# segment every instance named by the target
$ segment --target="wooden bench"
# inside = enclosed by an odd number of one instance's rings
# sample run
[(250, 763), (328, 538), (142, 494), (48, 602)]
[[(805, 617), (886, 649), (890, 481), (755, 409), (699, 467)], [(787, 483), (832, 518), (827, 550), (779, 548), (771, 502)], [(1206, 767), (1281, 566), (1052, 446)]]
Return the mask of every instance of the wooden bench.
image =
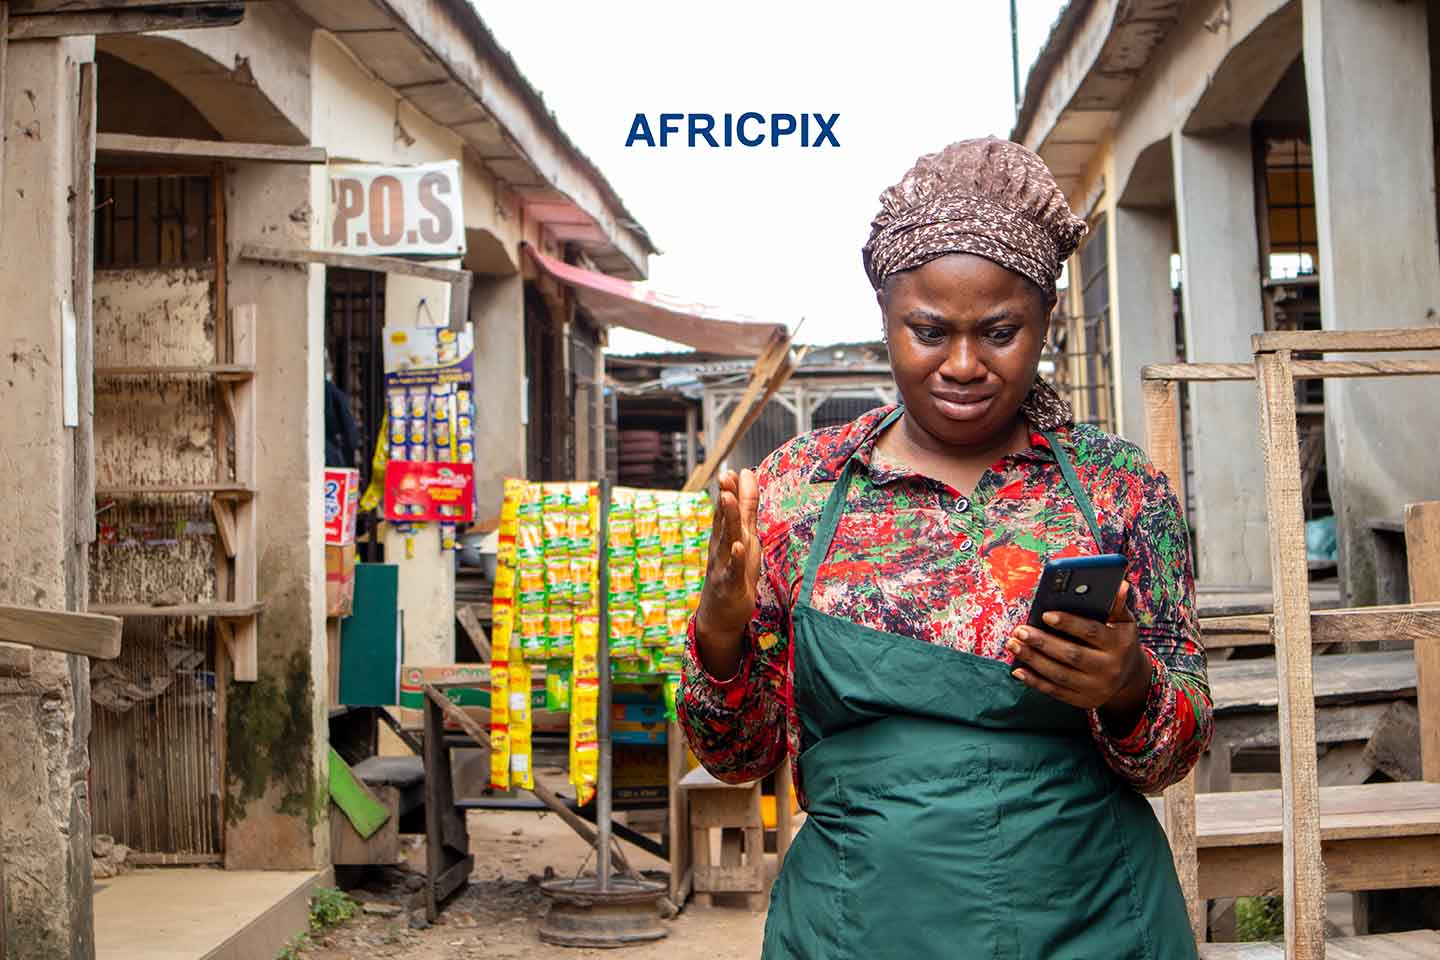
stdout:
[[(1205, 958), (1285, 957), (1289, 960), (1320, 960), (1326, 956), (1325, 898), (1329, 890), (1397, 889), (1440, 885), (1440, 618), (1433, 606), (1317, 611), (1310, 601), (1295, 394), (1296, 379), (1440, 374), (1440, 360), (1296, 360), (1294, 351), (1344, 353), (1414, 350), (1440, 351), (1440, 327), (1361, 331), (1278, 331), (1253, 336), (1253, 362), (1157, 364), (1142, 369), (1148, 453), (1184, 500), (1178, 404), (1180, 383), (1251, 381), (1259, 400), (1259, 440), (1264, 453), (1274, 613), (1238, 631), (1274, 647), (1282, 790), (1196, 795), (1193, 776), (1167, 789), (1160, 805), (1196, 939), (1205, 940), (1206, 900), (1256, 893), (1280, 894), (1286, 900), (1284, 950), (1246, 945), (1204, 945)], [(1313, 645), (1338, 640), (1375, 643), (1400, 639), (1413, 641), (1424, 782), (1321, 787), (1317, 767), (1317, 664)], [(1440, 504), (1407, 504), (1405, 518), (1410, 595), (1415, 604), (1440, 601)], [(1398, 937), (1387, 935), (1337, 942), (1329, 957), (1440, 956), (1431, 933)]]
[[(705, 906), (713, 905), (713, 894), (739, 894), (744, 896), (748, 907), (753, 910), (763, 909), (767, 899), (768, 879), (764, 853), (764, 831), (761, 807), (761, 785), (759, 781), (742, 784), (731, 784), (720, 781), (701, 766), (682, 777), (680, 784), (688, 799), (694, 894), (697, 902)], [(712, 864), (711, 829), (720, 831), (720, 864)]]
[[(1330, 940), (1326, 946), (1326, 960), (1432, 960), (1440, 955), (1440, 935), (1433, 931), (1416, 931), (1412, 932)], [(1227, 943), (1223, 944), (1201, 944), (1200, 949), (1201, 960), (1284, 960), (1285, 952), (1282, 945), (1274, 943)]]

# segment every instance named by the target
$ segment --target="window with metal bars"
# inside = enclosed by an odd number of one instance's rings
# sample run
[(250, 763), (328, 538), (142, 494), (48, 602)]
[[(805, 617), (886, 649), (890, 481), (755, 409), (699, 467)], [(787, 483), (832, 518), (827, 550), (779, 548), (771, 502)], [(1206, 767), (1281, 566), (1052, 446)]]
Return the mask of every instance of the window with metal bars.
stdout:
[(187, 174), (136, 176), (108, 175), (96, 178), (95, 265), (98, 269), (137, 267), (201, 266), (212, 263), (215, 257), (215, 180), (212, 176)]

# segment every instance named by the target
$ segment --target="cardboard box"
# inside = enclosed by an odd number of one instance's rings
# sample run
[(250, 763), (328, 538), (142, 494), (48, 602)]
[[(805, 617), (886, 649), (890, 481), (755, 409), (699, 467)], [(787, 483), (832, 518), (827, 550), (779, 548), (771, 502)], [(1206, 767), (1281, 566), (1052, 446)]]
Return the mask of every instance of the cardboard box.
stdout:
[(356, 547), (352, 540), (351, 544), (340, 546), (326, 545), (326, 617), (349, 617), (353, 612)]
[(324, 510), (325, 542), (327, 546), (343, 546), (355, 543), (359, 497), (359, 470), (351, 468), (326, 467), (324, 473)]

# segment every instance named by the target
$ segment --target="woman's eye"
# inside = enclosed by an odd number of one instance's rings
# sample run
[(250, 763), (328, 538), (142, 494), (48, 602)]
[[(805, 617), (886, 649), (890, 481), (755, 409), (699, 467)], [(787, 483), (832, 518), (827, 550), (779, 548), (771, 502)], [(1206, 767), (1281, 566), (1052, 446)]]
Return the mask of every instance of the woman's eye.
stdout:
[(1018, 333), (1018, 328), (1012, 327), (1006, 327), (990, 331), (986, 336), (989, 341), (998, 345), (1005, 345), (1011, 343)]
[(924, 343), (933, 344), (941, 342), (945, 337), (945, 331), (939, 327), (929, 326), (914, 326), (912, 329), (917, 339)]

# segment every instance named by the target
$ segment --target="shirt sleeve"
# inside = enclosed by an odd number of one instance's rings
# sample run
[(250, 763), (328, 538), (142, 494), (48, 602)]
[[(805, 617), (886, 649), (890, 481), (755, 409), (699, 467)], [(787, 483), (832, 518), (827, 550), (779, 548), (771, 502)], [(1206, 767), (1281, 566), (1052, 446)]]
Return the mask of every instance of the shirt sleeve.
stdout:
[(757, 609), (742, 638), (742, 661), (734, 677), (718, 678), (706, 671), (698, 656), (693, 615), (683, 661), (681, 694), (677, 701), (677, 717), (691, 748), (704, 767), (722, 781), (737, 783), (759, 779), (776, 768), (787, 757), (787, 700), (790, 687), (789, 626), (789, 589), (783, 572), (789, 525), (777, 522), (769, 492), (772, 474), (769, 461), (759, 469), (760, 497), (757, 524), (762, 540), (761, 574), (757, 588)]
[(1213, 731), (1212, 704), (1208, 683), (1205, 657), (1199, 636), (1187, 526), (1178, 501), (1166, 477), (1147, 462), (1140, 464), (1126, 536), (1130, 609), (1137, 623), (1139, 641), (1151, 665), (1151, 686), (1143, 712), (1134, 729), (1121, 736), (1106, 728), (1097, 711), (1090, 711), (1091, 730), (1105, 760), (1114, 771), (1141, 792), (1154, 793), (1184, 778), (1208, 747)]

